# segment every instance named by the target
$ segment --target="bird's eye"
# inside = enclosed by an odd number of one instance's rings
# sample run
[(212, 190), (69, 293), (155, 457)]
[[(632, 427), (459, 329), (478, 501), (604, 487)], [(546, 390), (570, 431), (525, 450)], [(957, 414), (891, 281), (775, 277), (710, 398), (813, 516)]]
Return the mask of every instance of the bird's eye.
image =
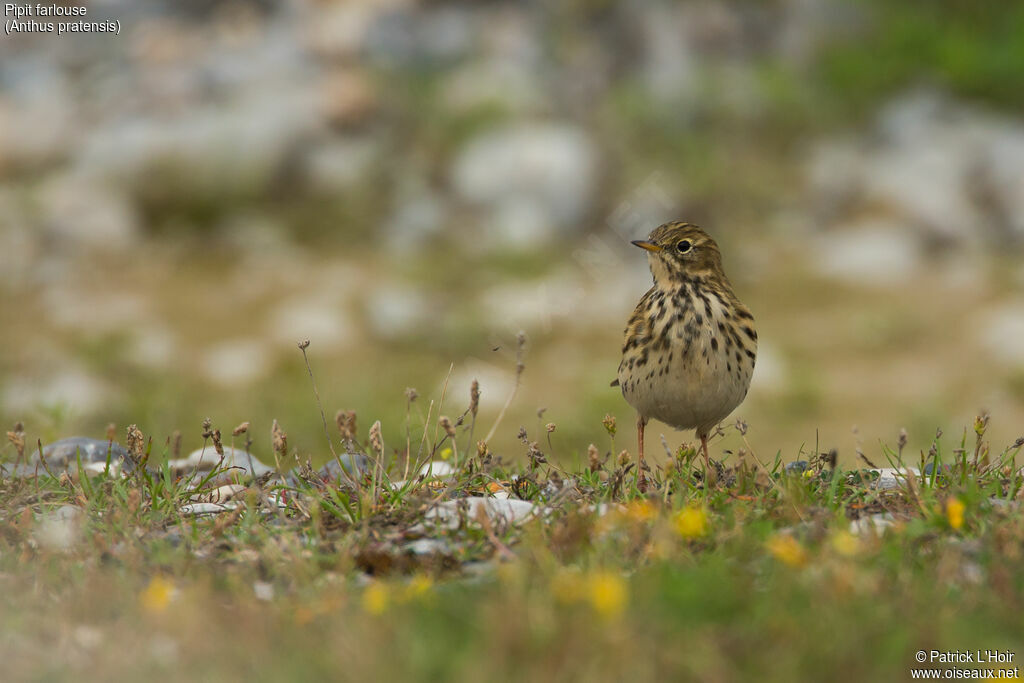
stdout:
[(691, 242), (687, 240), (683, 240), (677, 243), (676, 247), (679, 253), (686, 253), (690, 251), (692, 247)]

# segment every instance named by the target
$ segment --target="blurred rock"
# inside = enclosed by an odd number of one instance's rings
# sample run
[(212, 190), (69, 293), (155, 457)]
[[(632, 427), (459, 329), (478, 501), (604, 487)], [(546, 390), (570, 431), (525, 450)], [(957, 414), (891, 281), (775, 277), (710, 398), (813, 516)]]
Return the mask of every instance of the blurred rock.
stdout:
[(879, 475), (878, 479), (874, 481), (873, 488), (884, 490), (894, 489), (906, 486), (906, 480), (909, 476), (920, 477), (920, 472), (917, 468), (911, 467), (893, 468), (888, 467), (869, 470), (875, 472)]
[(71, 173), (52, 176), (39, 188), (36, 201), (40, 212), (37, 220), (43, 234), (47, 236), (55, 249), (69, 252), (78, 257), (83, 248), (98, 251), (122, 251), (134, 245), (138, 239), (139, 226), (133, 203), (110, 184), (97, 181), (82, 174)]
[(410, 196), (399, 199), (392, 215), (386, 222), (385, 228), (389, 243), (395, 250), (409, 256), (418, 255), (423, 247), (428, 244), (429, 240), (439, 235), (445, 227), (448, 210), (443, 197), (424, 188), (412, 191)]
[(387, 285), (373, 287), (368, 293), (365, 310), (372, 332), (376, 335), (387, 338), (399, 337), (415, 333), (430, 321), (432, 307), (421, 290)]
[(955, 244), (1005, 244), (1005, 240), (1024, 241), (1024, 123), (994, 115), (951, 101), (931, 91), (910, 91), (881, 109), (874, 131), (857, 140), (823, 142), (812, 155), (808, 165), (808, 176), (821, 221), (827, 225), (853, 213), (870, 210), (911, 229), (927, 246)]
[(5, 412), (18, 414), (30, 409), (42, 406), (61, 406), (73, 412), (81, 414), (94, 414), (98, 407), (113, 400), (115, 391), (102, 377), (89, 373), (73, 364), (49, 368), (44, 374), (31, 376), (7, 376), (2, 394), (2, 404)]
[(916, 275), (922, 264), (921, 249), (916, 239), (901, 225), (889, 222), (869, 220), (844, 225), (819, 237), (816, 244), (816, 255), (812, 262), (816, 270), (823, 276), (848, 282), (855, 285), (884, 287), (909, 280)]
[(363, 50), (369, 26), (385, 5), (369, 2), (338, 2), (318, 5), (316, 11), (301, 14), (301, 41), (322, 57), (341, 60), (358, 56)]
[[(90, 464), (106, 464), (109, 455), (111, 461), (114, 466), (119, 465), (121, 460), (128, 457), (127, 452), (119, 443), (85, 437), (68, 437), (43, 446), (42, 456), (50, 470), (63, 470), (77, 464), (80, 458), (83, 465)], [(35, 449), (29, 459), (30, 464), (40, 462), (39, 452)]]
[(521, 523), (544, 514), (544, 509), (526, 501), (511, 499), (498, 499), (487, 497), (468, 497), (463, 499), (445, 501), (430, 509), (425, 516), (426, 523), (450, 529), (458, 529), (460, 522), (460, 508), (469, 524), (475, 524), (478, 514), (483, 514), (493, 521), (502, 520), (509, 523)]
[(26, 52), (17, 59), (3, 60), (3, 86), (0, 90), (0, 173), (19, 168), (35, 168), (60, 159), (76, 146), (76, 122), (74, 118), (77, 104), (67, 80), (56, 65), (40, 55)]
[(270, 334), (281, 346), (293, 348), (299, 340), (308, 339), (317, 346), (338, 350), (345, 347), (355, 339), (355, 326), (342, 309), (335, 293), (328, 291), (305, 295), (299, 295), (278, 304), (271, 311), (268, 325)]
[(272, 354), (264, 340), (241, 338), (220, 342), (204, 351), (201, 356), (201, 372), (203, 376), (214, 383), (223, 387), (237, 387), (251, 384), (267, 376), (272, 371)]
[(365, 52), (371, 60), (388, 66), (415, 65), (420, 68), (450, 63), (468, 54), (472, 47), (478, 34), (478, 13), (454, 6), (442, 5), (426, 8), (420, 8), (394, 6), (387, 11), (379, 13), (369, 25), (364, 38)]
[(544, 95), (539, 86), (537, 74), (512, 61), (492, 59), (485, 61), (475, 61), (455, 70), (444, 81), (443, 101), (448, 110), (454, 113), (469, 113), (489, 107), (497, 107), (504, 111), (520, 114), (538, 110), (544, 101)]
[(1008, 124), (999, 127), (999, 132), (987, 147), (987, 163), (981, 179), (976, 189), (985, 194), (992, 203), (993, 212), (1010, 238), (1018, 245), (1024, 243), (1024, 125), (1018, 123)]
[(796, 475), (801, 474), (809, 469), (809, 462), (805, 460), (801, 460), (799, 461), (794, 461), (790, 462), (785, 465), (785, 474)]
[(38, 527), (34, 535), (36, 540), (41, 547), (52, 552), (64, 552), (70, 550), (78, 541), (80, 536), (82, 520), (84, 514), (80, 507), (65, 505), (51, 512), (40, 515)]
[(641, 24), (642, 38), (640, 43), (643, 54), (642, 74), (644, 83), (652, 96), (657, 100), (669, 102), (681, 102), (693, 95), (699, 80), (698, 66), (688, 34), (688, 25), (696, 18), (692, 16), (693, 5), (687, 6), (672, 4), (650, 6), (649, 10), (636, 15)]
[(850, 532), (855, 535), (883, 535), (887, 529), (896, 525), (895, 517), (889, 513), (881, 513), (873, 515), (864, 516), (850, 522)]
[(980, 314), (977, 321), (973, 326), (977, 333), (980, 344), (994, 357), (1006, 365), (1024, 368), (1024, 303), (1013, 303), (988, 310)]
[(305, 172), (311, 189), (329, 193), (357, 186), (369, 179), (371, 169), (378, 160), (378, 146), (370, 139), (340, 138), (319, 145), (308, 153), (305, 159)]
[(585, 215), (595, 188), (597, 153), (582, 130), (569, 125), (545, 124), (523, 124), (487, 131), (469, 142), (456, 158), (452, 172), (452, 182), (457, 193), (466, 202), (483, 207), (491, 213), (491, 220), (499, 223), (506, 239), (517, 239), (518, 230), (533, 234), (572, 227)]
[(293, 86), (270, 87), (267, 83), (257, 91), (241, 93), (217, 106), (193, 107), (172, 116), (113, 120), (87, 136), (76, 159), (77, 168), (92, 175), (97, 174), (141, 196), (180, 199), (188, 196), (224, 198), (234, 196), (248, 196), (263, 191), (297, 143), (317, 131), (320, 125), (315, 99), (309, 90)]

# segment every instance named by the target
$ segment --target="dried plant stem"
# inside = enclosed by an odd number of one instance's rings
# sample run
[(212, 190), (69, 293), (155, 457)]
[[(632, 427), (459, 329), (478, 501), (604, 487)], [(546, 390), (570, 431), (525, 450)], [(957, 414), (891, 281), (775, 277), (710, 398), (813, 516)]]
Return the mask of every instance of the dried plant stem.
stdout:
[[(310, 380), (315, 399), (322, 419), (323, 428), (328, 445), (331, 452), (338, 464), (339, 468), (339, 476), (344, 477), (347, 481), (356, 491), (358, 496), (359, 488), (354, 478), (348, 473), (334, 447), (330, 437), (325, 414), (316, 384), (314, 375), (311, 368), (306, 351), (311, 342), (307, 339), (298, 343), (298, 347), (301, 351)], [(352, 466), (354, 466), (354, 461), (351, 462)]]
[(517, 336), (517, 360), (514, 384), (512, 389), (505, 403), (502, 407), (495, 421), (484, 440), (487, 444), (490, 442), (502, 421), (507, 410), (513, 401), (518, 391), (521, 381), (521, 377), (525, 366), (523, 360), (523, 354), (526, 338), (524, 332), (519, 332)]

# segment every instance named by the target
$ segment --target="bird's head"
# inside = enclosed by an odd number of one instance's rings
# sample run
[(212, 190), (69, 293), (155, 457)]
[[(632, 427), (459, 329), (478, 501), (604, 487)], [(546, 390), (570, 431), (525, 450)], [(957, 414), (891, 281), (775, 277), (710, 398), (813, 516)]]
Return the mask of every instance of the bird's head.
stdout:
[(685, 222), (668, 222), (655, 229), (646, 240), (634, 240), (631, 244), (647, 250), (650, 266), (656, 284), (665, 287), (702, 277), (712, 279), (720, 279), (722, 275), (721, 254), (715, 241), (699, 227)]

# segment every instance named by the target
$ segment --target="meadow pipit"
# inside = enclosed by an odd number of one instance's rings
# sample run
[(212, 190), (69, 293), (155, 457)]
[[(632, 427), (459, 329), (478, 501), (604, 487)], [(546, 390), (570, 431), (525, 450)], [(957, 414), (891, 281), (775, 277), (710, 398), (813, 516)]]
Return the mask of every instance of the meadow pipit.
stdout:
[(671, 222), (657, 227), (646, 240), (631, 243), (646, 250), (655, 285), (641, 298), (627, 324), (617, 380), (625, 399), (637, 410), (639, 478), (643, 482), (644, 427), (653, 418), (679, 429), (694, 429), (701, 442), (706, 474), (709, 466), (707, 443), (709, 432), (741, 403), (748, 391), (756, 357), (757, 337), (751, 312), (738, 300), (723, 270), (721, 254), (715, 241), (698, 227), (687, 223)]

